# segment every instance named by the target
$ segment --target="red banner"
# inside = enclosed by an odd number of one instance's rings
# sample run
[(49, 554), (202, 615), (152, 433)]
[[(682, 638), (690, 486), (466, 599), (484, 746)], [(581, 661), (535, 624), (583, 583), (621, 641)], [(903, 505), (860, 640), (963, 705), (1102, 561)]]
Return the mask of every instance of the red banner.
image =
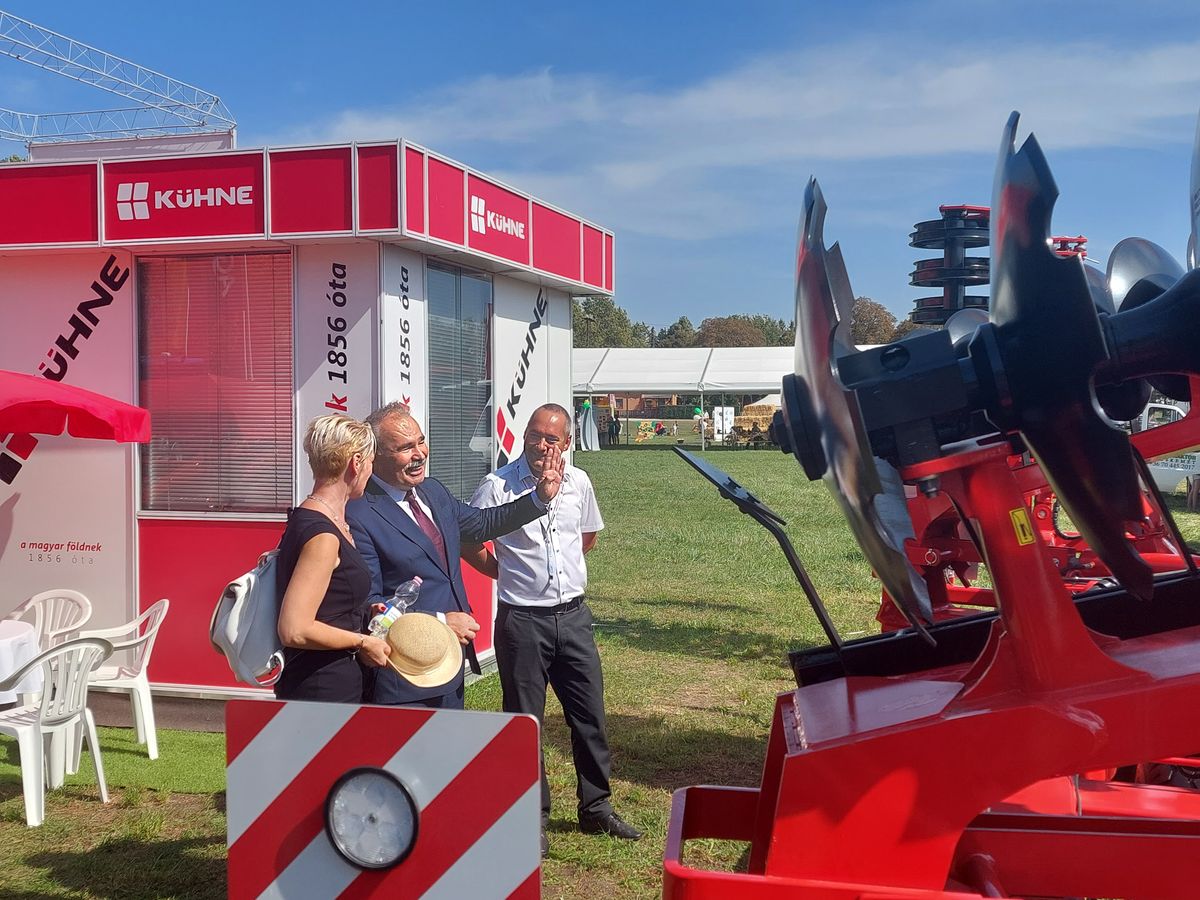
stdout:
[(471, 173), (468, 177), (468, 212), (469, 216), (468, 247), (525, 265), (530, 265), (530, 211), (528, 198), (490, 183)]
[(581, 281), (581, 223), (577, 220), (535, 202), (533, 206), (533, 224), (535, 235), (533, 250), (533, 267), (576, 281)]
[(21, 164), (0, 168), (0, 206), (6, 213), (0, 220), (0, 245), (27, 245), (49, 243), (95, 243), (98, 238), (97, 191), (97, 167), (93, 162), (75, 165), (41, 166)]
[(271, 191), (270, 204), (271, 211), (270, 230), (272, 235), (286, 234), (351, 233), (353, 228), (352, 152), (350, 146), (289, 151), (271, 151), (269, 157)]
[(109, 241), (126, 241), (227, 236), (265, 236), (264, 171), (263, 154), (253, 153), (182, 157), (104, 163), (103, 171), (104, 238)]

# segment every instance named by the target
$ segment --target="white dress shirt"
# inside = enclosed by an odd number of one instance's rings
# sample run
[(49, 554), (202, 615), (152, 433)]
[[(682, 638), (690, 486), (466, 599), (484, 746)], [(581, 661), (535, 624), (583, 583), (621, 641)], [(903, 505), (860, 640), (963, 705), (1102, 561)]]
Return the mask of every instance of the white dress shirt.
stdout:
[[(550, 503), (546, 515), (493, 541), (499, 566), (498, 593), (500, 601), (516, 606), (551, 607), (580, 597), (586, 589), (587, 572), (582, 543), (584, 534), (601, 531), (604, 526), (590, 480), (585, 471), (566, 464), (560, 491)], [(484, 478), (470, 502), (474, 507), (487, 508), (504, 504), (528, 492), (537, 482), (523, 455), (516, 460)]]

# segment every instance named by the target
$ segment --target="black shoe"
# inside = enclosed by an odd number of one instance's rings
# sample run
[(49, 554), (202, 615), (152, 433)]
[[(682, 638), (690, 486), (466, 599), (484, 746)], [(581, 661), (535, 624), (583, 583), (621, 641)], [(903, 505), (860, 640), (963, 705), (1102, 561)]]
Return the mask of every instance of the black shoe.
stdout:
[(543, 827), (540, 833), (540, 847), (541, 857), (544, 858), (548, 857), (549, 847), (549, 843), (546, 831)]
[(581, 819), (579, 825), (580, 829), (583, 833), (592, 834), (601, 833), (623, 839), (636, 841), (642, 837), (642, 833), (624, 820), (616, 812), (612, 812), (607, 815), (592, 819)]

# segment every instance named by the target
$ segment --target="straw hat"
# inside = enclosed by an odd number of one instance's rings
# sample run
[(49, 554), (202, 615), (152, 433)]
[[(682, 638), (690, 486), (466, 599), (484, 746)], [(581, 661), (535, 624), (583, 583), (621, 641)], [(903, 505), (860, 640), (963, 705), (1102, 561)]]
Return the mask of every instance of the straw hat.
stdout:
[(451, 628), (431, 614), (413, 612), (399, 616), (389, 629), (386, 639), (391, 649), (388, 662), (398, 674), (415, 686), (429, 688), (439, 687), (448, 683), (463, 669), (463, 655), (459, 640)]

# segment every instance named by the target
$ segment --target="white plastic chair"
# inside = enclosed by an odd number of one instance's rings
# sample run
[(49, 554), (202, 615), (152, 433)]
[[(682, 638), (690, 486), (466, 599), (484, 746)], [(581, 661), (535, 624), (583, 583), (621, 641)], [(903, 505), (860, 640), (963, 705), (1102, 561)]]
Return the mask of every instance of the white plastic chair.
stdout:
[(9, 613), (5, 618), (12, 619), (32, 620), (41, 648), (47, 650), (75, 637), (77, 632), (91, 618), (92, 606), (87, 597), (80, 592), (68, 589), (56, 589), (41, 592), (28, 599)]
[[(18, 741), (27, 824), (31, 827), (42, 825), (45, 813), (45, 790), (48, 774), (54, 783), (55, 758), (62, 763), (68, 741), (72, 740), (77, 726), (86, 732), (103, 804), (109, 801), (94, 719), (86, 704), (89, 673), (112, 653), (112, 645), (106, 640), (89, 638), (69, 641), (42, 653), (0, 683), (0, 690), (11, 690), (36, 666), (43, 667), (44, 686), (38, 702), (0, 712), (0, 733), (14, 736)], [(51, 764), (45, 768), (45, 737), (51, 737)]]
[[(137, 618), (123, 626), (81, 632), (81, 637), (105, 639), (111, 643), (115, 651), (129, 651), (130, 657), (127, 665), (102, 666), (91, 673), (90, 680), (93, 688), (125, 692), (130, 694), (133, 710), (137, 743), (147, 745), (149, 760), (158, 759), (158, 751), (155, 721), (147, 671), (157, 632), (168, 610), (169, 602), (166, 598), (159, 600)], [(82, 735), (77, 732), (70, 771), (77, 771)]]

